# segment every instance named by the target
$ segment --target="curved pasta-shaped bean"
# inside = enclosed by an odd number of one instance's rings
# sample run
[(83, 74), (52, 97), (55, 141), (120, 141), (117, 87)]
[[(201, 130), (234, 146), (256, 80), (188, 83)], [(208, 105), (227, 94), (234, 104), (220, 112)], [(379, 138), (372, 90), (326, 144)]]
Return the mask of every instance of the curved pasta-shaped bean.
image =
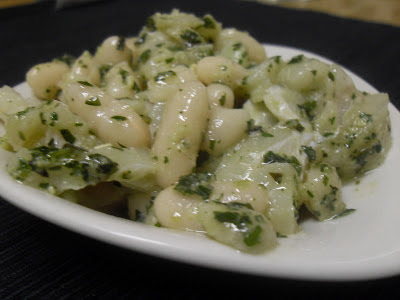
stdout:
[(71, 82), (82, 81), (86, 81), (92, 84), (96, 85), (100, 85), (100, 74), (97, 62), (94, 60), (92, 55), (88, 51), (84, 51), (81, 56), (77, 58), (72, 66), (70, 71), (64, 75), (62, 80), (58, 85), (63, 89), (67, 84)]
[(130, 49), (126, 46), (124, 37), (112, 36), (103, 41), (103, 42), (99, 47), (96, 52), (94, 57), (96, 61), (100, 64), (110, 65), (114, 65), (120, 62), (125, 61), (129, 61), (131, 57), (132, 53)]
[(219, 106), (227, 108), (233, 108), (234, 104), (234, 94), (232, 90), (232, 89), (225, 85), (216, 83), (215, 84), (211, 84), (207, 86), (207, 90), (209, 103), (212, 107), (212, 105)]
[(197, 217), (198, 207), (204, 202), (198, 195), (185, 195), (175, 190), (173, 186), (170, 186), (159, 193), (154, 202), (154, 213), (160, 224), (165, 227), (175, 229), (195, 231), (203, 231), (204, 229)]
[(227, 58), (220, 56), (210, 56), (202, 59), (198, 62), (197, 67), (197, 75), (200, 81), (207, 85), (218, 82), (228, 85), (230, 88), (234, 88), (240, 85), (242, 81), (243, 77), (247, 76), (247, 70), (235, 62)]
[(136, 92), (137, 89), (140, 89), (139, 81), (136, 78), (135, 74), (132, 70), (127, 62), (121, 62), (114, 66), (109, 70), (105, 76), (105, 90), (108, 94), (117, 99), (126, 98), (132, 98)]
[(172, 184), (178, 180), (180, 176), (191, 173), (196, 164), (196, 160), (203, 132), (207, 124), (208, 110), (208, 102), (206, 89), (202, 83), (197, 81), (183, 83), (172, 99), (167, 102), (163, 111), (161, 123), (156, 135), (152, 150), (158, 161), (159, 171), (157, 176), (157, 180), (160, 186), (166, 187)]
[(55, 98), (59, 90), (58, 83), (62, 79), (63, 75), (69, 71), (69, 66), (63, 62), (59, 61), (54, 61), (36, 65), (27, 72), (26, 79), (34, 94), (37, 98), (45, 100), (49, 100)]
[(104, 142), (111, 143), (115, 146), (140, 148), (149, 146), (150, 136), (148, 125), (142, 119), (129, 105), (124, 105), (118, 101), (103, 92), (100, 88), (92, 86), (86, 86), (80, 83), (69, 83), (64, 90), (64, 100), (72, 112), (78, 115), (87, 122), (91, 123), (93, 130), (100, 139)]
[(155, 103), (168, 101), (168, 99), (172, 98), (174, 94), (179, 90), (180, 84), (191, 81), (196, 81), (198, 80), (195, 73), (191, 69), (183, 65), (179, 65), (174, 67), (167, 71), (158, 73), (154, 78), (154, 80), (149, 81), (148, 84), (147, 96), (151, 102)]
[(215, 200), (224, 203), (238, 202), (244, 204), (249, 204), (254, 210), (263, 214), (269, 209), (270, 205), (267, 189), (263, 186), (254, 181), (248, 181), (244, 180), (242, 181), (216, 181), (212, 183), (213, 191), (210, 197), (210, 200)]
[(243, 109), (233, 109), (213, 106), (215, 107), (211, 107), (207, 132), (204, 140), (202, 144), (202, 149), (215, 155), (221, 154), (230, 147), (237, 143), (245, 136), (248, 122), (251, 118), (248, 112)]
[(222, 30), (216, 42), (216, 49), (219, 50), (224, 46), (224, 42), (229, 41), (241, 42), (247, 51), (249, 59), (257, 63), (261, 63), (267, 59), (265, 48), (256, 40), (247, 33), (231, 28), (226, 29)]

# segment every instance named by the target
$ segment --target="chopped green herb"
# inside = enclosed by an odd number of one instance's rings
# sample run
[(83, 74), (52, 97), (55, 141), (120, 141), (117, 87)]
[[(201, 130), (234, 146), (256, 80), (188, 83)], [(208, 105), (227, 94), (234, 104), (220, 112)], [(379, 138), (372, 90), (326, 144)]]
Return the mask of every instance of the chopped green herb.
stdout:
[(273, 58), (275, 63), (278, 64), (279, 64), (281, 60), (281, 56), (274, 56)]
[(207, 15), (203, 17), (204, 24), (202, 26), (206, 28), (213, 29), (217, 28), (216, 27), (216, 23), (212, 16), (208, 15)]
[(273, 172), (269, 173), (276, 183), (281, 184), (283, 177), (282, 173), (271, 173)]
[(157, 74), (154, 78), (155, 81), (157, 82), (161, 81), (165, 81), (168, 77), (175, 76), (176, 76), (176, 73), (174, 71), (170, 70), (169, 71), (161, 72)]
[(118, 39), (116, 46), (116, 49), (120, 51), (123, 51), (125, 48), (125, 37), (123, 37), (119, 36)]
[(299, 108), (305, 112), (309, 120), (312, 121), (316, 115), (312, 114), (313, 110), (317, 107), (317, 103), (314, 99), (313, 101), (309, 101), (304, 103), (300, 105), (298, 105)]
[(157, 30), (155, 22), (153, 18), (151, 17), (149, 17), (146, 21), (146, 27), (149, 31), (153, 31)]
[(60, 132), (64, 139), (66, 141), (71, 144), (74, 144), (76, 140), (76, 139), (71, 133), (68, 129), (61, 129)]
[(285, 235), (284, 235), (278, 232), (276, 232), (277, 237), (280, 238), (286, 238), (289, 236)]
[(241, 47), (242, 49), (243, 45), (243, 44), (239, 42), (237, 43), (236, 43), (232, 45), (232, 49), (235, 51), (240, 50)]
[(50, 115), (50, 119), (54, 121), (58, 120), (58, 114), (56, 112), (52, 112)]
[(129, 72), (123, 69), (120, 69), (119, 72), (120, 76), (121, 74), (122, 82), (125, 84), (127, 84), (127, 77), (129, 76)]
[(127, 118), (123, 116), (117, 115), (115, 116), (113, 116), (110, 118), (118, 121), (123, 121), (127, 120)]
[(168, 156), (164, 156), (164, 162), (163, 160), (164, 164), (166, 164), (170, 161), (169, 160)]
[(335, 81), (335, 77), (333, 73), (332, 72), (328, 72), (328, 77), (331, 81)]
[(180, 37), (185, 41), (186, 41), (189, 47), (195, 44), (198, 44), (202, 42), (200, 35), (196, 32), (192, 30), (188, 29), (184, 31), (184, 32)]
[(77, 81), (78, 83), (83, 85), (86, 86), (92, 87), (94, 86), (90, 83), (86, 81)]
[(307, 190), (307, 193), (310, 198), (314, 198), (314, 195), (311, 191)]
[(216, 141), (214, 139), (210, 139), (210, 143), (209, 148), (211, 151), (214, 150)]
[(325, 137), (333, 136), (335, 134), (332, 132), (327, 132), (322, 135)]
[(59, 61), (63, 62), (69, 66), (72, 66), (73, 62), (74, 64), (75, 59), (72, 55), (68, 54), (65, 54), (60, 57), (58, 57), (53, 60), (58, 61)]
[(92, 106), (101, 106), (101, 102), (100, 101), (97, 97), (92, 97), (94, 98), (91, 98), (85, 101), (85, 104)]
[(371, 123), (373, 120), (373, 118), (371, 114), (368, 114), (363, 112), (361, 113), (360, 113), (359, 117), (367, 123)]
[(264, 163), (268, 164), (273, 163), (288, 163), (292, 165), (300, 175), (300, 171), (301, 173), (302, 168), (299, 162), (296, 157), (292, 156), (290, 158), (288, 157), (284, 154), (281, 156), (271, 151), (268, 151), (264, 156)]
[(141, 92), (141, 90), (137, 83), (135, 81), (133, 85), (133, 90), (137, 93)]
[(175, 185), (174, 189), (184, 194), (196, 194), (203, 198), (204, 200), (208, 199), (213, 189), (209, 182), (212, 178), (212, 174), (208, 173), (194, 173), (180, 177), (179, 182)]
[(260, 243), (260, 237), (262, 233), (263, 230), (262, 230), (261, 226), (257, 225), (251, 232), (246, 232), (243, 240), (246, 245), (250, 247)]
[(302, 126), (298, 119), (290, 119), (292, 120), (288, 120), (285, 124), (287, 126), (291, 129), (297, 130), (299, 132), (303, 132), (305, 128)]
[(151, 53), (151, 51), (152, 50), (148, 49), (144, 51), (144, 53), (143, 51), (139, 57), (139, 62), (144, 64), (145, 63), (147, 62), (150, 57)]
[(135, 42), (134, 44), (137, 46), (138, 46), (144, 43), (146, 39), (147, 35), (147, 33), (143, 33), (143, 34), (139, 36), (139, 37)]
[(45, 182), (43, 182), (39, 184), (39, 187), (43, 189), (46, 189), (50, 186), (49, 183)]
[(304, 151), (307, 156), (308, 161), (311, 162), (316, 160), (316, 154), (315, 150), (311, 147), (307, 146), (301, 146), (302, 150)]
[(301, 55), (296, 56), (291, 59), (288, 63), (289, 64), (293, 64), (302, 62), (302, 61), (304, 57), (305, 56), (301, 54)]
[(22, 133), (24, 132), (18, 131), (18, 135), (21, 140), (24, 141), (26, 140), (25, 135)]
[(223, 106), (225, 105), (226, 99), (226, 94), (224, 94), (219, 100), (220, 105)]
[(274, 137), (274, 135), (269, 133), (263, 130), (265, 129), (261, 128), (260, 132), (261, 130), (261, 135), (264, 137)]
[(345, 210), (334, 217), (334, 219), (336, 219), (342, 217), (347, 216), (355, 212), (356, 210), (357, 209), (348, 208), (350, 209), (345, 209)]

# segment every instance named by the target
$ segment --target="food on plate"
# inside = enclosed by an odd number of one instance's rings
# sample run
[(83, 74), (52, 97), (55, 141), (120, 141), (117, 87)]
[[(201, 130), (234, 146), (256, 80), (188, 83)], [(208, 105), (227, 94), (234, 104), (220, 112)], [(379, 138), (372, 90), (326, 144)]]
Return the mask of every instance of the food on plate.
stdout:
[(0, 110), (5, 129), (0, 145), (14, 154), (7, 164), (7, 171), (16, 181), (88, 207), (149, 225), (204, 233), (211, 238), (244, 252), (259, 253), (275, 248), (279, 239), (300, 232), (299, 215), (307, 210), (318, 220), (323, 221), (353, 212), (342, 198), (342, 185), (379, 166), (391, 146), (388, 94), (368, 94), (358, 90), (351, 79), (340, 66), (299, 55), (286, 60), (279, 56), (268, 57), (263, 45), (247, 33), (233, 28), (225, 28), (210, 15), (200, 17), (175, 10), (168, 14), (157, 13), (149, 18), (137, 37), (112, 36), (104, 40), (94, 52), (85, 51), (78, 57), (66, 55), (32, 67), (27, 74), (27, 81), (35, 98), (25, 99), (14, 90), (6, 86), (0, 89)]

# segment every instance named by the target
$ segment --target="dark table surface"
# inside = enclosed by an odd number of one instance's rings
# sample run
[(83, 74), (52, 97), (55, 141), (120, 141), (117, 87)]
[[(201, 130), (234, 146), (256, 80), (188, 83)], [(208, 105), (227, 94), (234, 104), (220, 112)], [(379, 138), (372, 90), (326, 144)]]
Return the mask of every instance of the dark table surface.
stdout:
[[(66, 53), (78, 55), (85, 49), (93, 51), (104, 38), (111, 35), (135, 36), (148, 16), (157, 11), (169, 12), (173, 7), (200, 15), (210, 13), (226, 27), (235, 27), (249, 32), (261, 42), (290, 46), (314, 52), (331, 59), (353, 71), (381, 91), (389, 93), (392, 102), (400, 109), (400, 28), (334, 17), (318, 13), (292, 10), (248, 2), (223, 0), (181, 1), (129, 1), (99, 1), (92, 4), (55, 11), (53, 2), (44, 2), (37, 5), (0, 10), (0, 86), (6, 84), (11, 86), (24, 81), (26, 70), (35, 64)], [(352, 298), (400, 299), (400, 276), (360, 282), (311, 282), (252, 276), (192, 266), (118, 248), (66, 230), (32, 216), (0, 199), (0, 299), (31, 299), (142, 298), (217, 298), (228, 299), (260, 297), (289, 298)]]

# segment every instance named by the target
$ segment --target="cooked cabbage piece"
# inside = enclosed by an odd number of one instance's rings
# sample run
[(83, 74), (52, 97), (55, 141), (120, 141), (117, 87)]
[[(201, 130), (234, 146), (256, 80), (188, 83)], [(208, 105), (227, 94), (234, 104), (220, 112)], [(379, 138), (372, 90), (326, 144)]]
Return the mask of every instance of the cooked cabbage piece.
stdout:
[(234, 247), (239, 250), (247, 252), (256, 253), (265, 252), (266, 250), (274, 248), (277, 244), (277, 239), (275, 231), (270, 221), (265, 216), (250, 209), (245, 205), (233, 202), (226, 204), (218, 202), (208, 202), (202, 204), (199, 208), (199, 218), (201, 223), (204, 227), (208, 235), (220, 242)]

